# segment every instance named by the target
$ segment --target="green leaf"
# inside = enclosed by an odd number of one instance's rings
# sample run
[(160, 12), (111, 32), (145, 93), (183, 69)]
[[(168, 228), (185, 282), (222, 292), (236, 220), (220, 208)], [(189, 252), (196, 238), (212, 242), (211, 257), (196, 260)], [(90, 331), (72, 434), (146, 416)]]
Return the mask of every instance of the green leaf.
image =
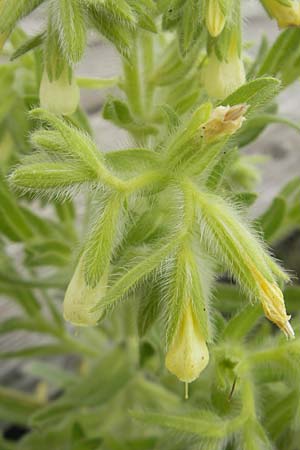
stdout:
[(241, 192), (237, 194), (236, 193), (233, 197), (233, 201), (235, 205), (236, 204), (245, 208), (245, 207), (248, 208), (254, 204), (258, 197), (258, 194), (253, 192)]
[(109, 289), (106, 296), (93, 308), (93, 311), (101, 310), (112, 306), (125, 295), (142, 279), (158, 268), (164, 261), (176, 248), (179, 244), (182, 238), (181, 233), (165, 242), (161, 242), (153, 247), (149, 247), (145, 255), (139, 261), (136, 257), (132, 260), (130, 266), (125, 268), (124, 273), (117, 278), (115, 282)]
[(283, 222), (286, 215), (287, 210), (287, 206), (286, 202), (283, 197), (276, 197), (270, 206), (264, 214), (258, 219), (258, 223), (264, 234), (265, 240), (271, 240), (272, 238), (280, 228)]
[(0, 32), (2, 33), (7, 31), (11, 31), (16, 25), (19, 20), (27, 15), (37, 8), (37, 7), (46, 0), (4, 0), (1, 5), (0, 24)]
[[(245, 339), (249, 333), (253, 328), (258, 320), (262, 317), (263, 313), (262, 308), (260, 304), (254, 305), (248, 305), (245, 307), (232, 318), (228, 321), (221, 338), (227, 340), (234, 342), (235, 341), (239, 342)], [(236, 304), (236, 308), (238, 308), (240, 304)]]
[(13, 317), (1, 322), (0, 325), (0, 334), (4, 334), (11, 333), (15, 331), (26, 331), (49, 334), (51, 330), (51, 326), (44, 323), (40, 323), (38, 319), (34, 320), (29, 319), (20, 317)]
[(20, 166), (16, 169), (14, 171), (10, 177), (10, 182), (15, 187), (34, 192), (38, 191), (40, 193), (44, 192), (56, 196), (64, 192), (59, 189), (82, 184), (86, 182), (95, 180), (97, 178), (95, 173), (89, 173), (85, 167), (81, 167), (78, 165), (68, 165), (64, 163), (58, 163), (50, 162), (48, 163), (39, 163)]
[[(0, 272), (0, 291), (4, 293), (8, 296), (20, 306), (29, 316), (33, 316), (40, 310), (40, 306), (37, 300), (31, 291), (26, 286), (22, 285), (22, 279), (15, 275), (11, 276), (12, 269), (9, 267), (10, 271), (9, 274)], [(21, 280), (21, 284), (17, 282)], [(29, 287), (33, 287), (32, 285)]]
[(55, 5), (52, 12), (55, 16), (53, 23), (54, 23), (59, 37), (60, 45), (66, 59), (70, 65), (76, 64), (81, 58), (84, 52), (86, 44), (86, 33), (84, 16), (84, 12), (82, 4), (79, 0), (60, 0)]
[(110, 18), (111, 22), (120, 25), (124, 25), (130, 28), (134, 28), (137, 20), (133, 10), (132, 9), (130, 3), (125, 0), (86, 0), (87, 3), (95, 7), (97, 11), (106, 15)]
[(13, 61), (21, 57), (30, 51), (35, 49), (41, 46), (44, 41), (45, 36), (45, 32), (42, 32), (30, 38), (23, 44), (15, 50), (10, 59), (12, 61)]
[[(66, 390), (63, 396), (36, 413), (32, 419), (33, 426), (49, 426), (55, 424), (61, 424), (66, 418), (80, 420), (80, 415), (84, 409), (101, 407), (102, 405), (111, 400), (125, 387), (132, 377), (132, 368), (128, 363), (128, 359), (126, 353), (121, 347), (111, 349), (99, 360), (94, 363), (87, 374), (79, 378), (77, 383), (72, 383)], [(99, 423), (99, 415), (96, 422)]]
[(112, 151), (106, 154), (106, 159), (109, 165), (118, 173), (124, 177), (125, 174), (130, 176), (134, 175), (139, 174), (144, 171), (149, 170), (158, 169), (161, 164), (161, 159), (159, 155), (153, 151), (141, 148), (131, 148), (128, 149)]
[(3, 178), (0, 173), (0, 213), (8, 228), (12, 230), (14, 235), (17, 236), (20, 241), (24, 240), (25, 241), (31, 238), (33, 234), (32, 230), (29, 223), (27, 222), (26, 218), (23, 214), (11, 192), (9, 192), (8, 188)]
[(64, 345), (62, 343), (58, 344), (50, 344), (24, 348), (24, 349), (13, 351), (4, 352), (0, 352), (0, 359), (24, 358), (43, 357), (57, 355), (63, 355), (73, 353), (77, 353), (75, 349), (73, 349), (69, 346)]
[(118, 99), (110, 98), (105, 103), (103, 107), (103, 115), (104, 119), (109, 120), (120, 126), (127, 126), (133, 124), (134, 120), (132, 116), (126, 103)]
[(82, 163), (94, 173), (96, 173), (100, 166), (103, 159), (103, 157), (92, 140), (87, 134), (72, 126), (68, 125), (66, 121), (45, 110), (39, 109), (35, 109), (30, 112), (30, 118), (38, 119), (47, 123), (54, 129), (58, 131), (68, 147), (68, 152), (74, 155), (75, 158)]
[[(74, 158), (74, 160), (82, 165), (81, 169), (87, 169), (92, 174), (97, 177), (99, 181), (114, 187), (117, 188), (123, 187), (122, 182), (114, 177), (105, 166), (104, 161), (104, 156), (97, 148), (90, 136), (86, 133), (71, 125), (68, 125), (66, 121), (45, 110), (39, 109), (35, 109), (30, 112), (30, 117), (44, 121), (50, 125), (53, 129), (58, 131), (63, 139), (67, 148), (68, 155)], [(49, 140), (47, 144), (49, 146)]]
[(258, 78), (243, 85), (224, 100), (222, 101), (222, 105), (229, 105), (231, 106), (239, 104), (246, 104), (250, 106), (247, 112), (247, 116), (248, 116), (259, 109), (263, 107), (268, 103), (278, 94), (281, 85), (280, 80), (272, 77), (261, 77), (263, 78)]
[(154, 17), (156, 16), (156, 4), (151, 0), (127, 0), (127, 2), (135, 12), (137, 17), (138, 26), (144, 29), (153, 33), (157, 33), (157, 28)]
[(289, 206), (290, 206), (291, 201), (293, 203), (296, 199), (300, 192), (300, 177), (297, 176), (288, 182), (284, 187), (280, 193), (280, 197), (284, 198)]
[(14, 390), (2, 387), (0, 387), (0, 416), (1, 420), (7, 423), (12, 423), (22, 425), (28, 425), (28, 420), (31, 414), (37, 411), (43, 404), (33, 398), (33, 396)]
[(292, 286), (286, 286), (284, 290), (284, 294), (285, 302), (287, 306), (287, 310), (293, 311), (297, 312), (299, 308), (300, 290), (300, 286), (298, 285), (294, 285)]
[(104, 8), (100, 9), (96, 8), (95, 6), (91, 5), (88, 9), (88, 13), (89, 19), (93, 27), (97, 29), (106, 38), (114, 44), (116, 48), (124, 58), (128, 58), (132, 44), (132, 30), (125, 24), (121, 22), (116, 22), (112, 16)]
[(129, 132), (142, 134), (142, 136), (146, 134), (155, 134), (157, 131), (156, 127), (149, 123), (141, 121), (136, 120), (132, 115), (126, 102), (121, 100), (112, 98), (108, 98), (103, 107), (103, 115), (104, 119), (112, 121), (116, 125), (129, 131)]
[(245, 123), (241, 131), (236, 134), (235, 138), (237, 142), (240, 147), (247, 145), (258, 137), (266, 127), (267, 125), (277, 123), (289, 126), (291, 128), (299, 132), (300, 130), (300, 125), (286, 118), (273, 114), (265, 112), (267, 113), (256, 114), (255, 116), (249, 118)]
[(53, 364), (49, 364), (44, 362), (31, 362), (26, 364), (24, 368), (25, 373), (30, 374), (30, 375), (46, 381), (52, 385), (58, 388), (65, 388), (69, 387), (73, 383), (79, 380), (76, 375), (69, 371), (57, 367)]
[[(258, 71), (262, 62), (265, 58), (266, 55), (268, 51), (268, 42), (267, 38), (264, 34), (261, 39), (261, 42), (254, 61), (253, 62), (247, 72), (247, 79), (249, 80), (254, 78)], [(269, 75), (275, 75), (270, 73), (269, 73)], [(264, 76), (264, 73), (260, 74)]]
[(148, 286), (142, 291), (140, 300), (138, 304), (138, 312), (137, 316), (138, 332), (140, 337), (143, 337), (158, 317), (161, 311), (161, 307), (160, 300), (161, 293), (157, 286), (152, 286)]
[(261, 76), (266, 74), (276, 76), (281, 73), (285, 73), (289, 71), (291, 62), (295, 60), (299, 57), (299, 47), (298, 45), (300, 37), (300, 30), (296, 28), (285, 30), (280, 34), (267, 54), (259, 69), (258, 76)]
[(95, 287), (99, 282), (101, 278), (108, 270), (113, 253), (118, 241), (117, 234), (121, 210), (124, 199), (118, 195), (113, 195), (107, 199), (100, 217), (95, 224), (91, 231), (86, 244), (85, 244), (83, 256), (83, 265), (87, 284), (91, 287)]
[(208, 411), (201, 411), (196, 413), (192, 416), (175, 415), (171, 415), (147, 412), (132, 411), (131, 414), (134, 419), (141, 421), (147, 425), (156, 425), (165, 428), (169, 428), (181, 432), (194, 434), (203, 437), (223, 439), (227, 434), (227, 421)]

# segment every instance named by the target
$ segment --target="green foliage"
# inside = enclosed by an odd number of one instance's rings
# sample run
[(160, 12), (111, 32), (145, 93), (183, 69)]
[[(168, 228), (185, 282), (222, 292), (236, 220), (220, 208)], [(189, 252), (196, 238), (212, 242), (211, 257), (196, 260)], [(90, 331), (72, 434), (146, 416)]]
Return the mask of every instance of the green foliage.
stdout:
[[(17, 349), (1, 349), (0, 359), (22, 362), (20, 371), (30, 378), (32, 389), (25, 393), (10, 387), (0, 387), (0, 419), (6, 425), (13, 423), (29, 428), (17, 444), (0, 437), (1, 450), (129, 450), (236, 450), (297, 449), (300, 429), (300, 396), (299, 285), (285, 286), (289, 278), (266, 248), (270, 244), (274, 253), (278, 242), (300, 228), (300, 178), (291, 179), (257, 218), (247, 212), (257, 198), (256, 184), (259, 174), (254, 159), (246, 155), (244, 147), (255, 140), (269, 124), (284, 124), (299, 133), (299, 124), (277, 114), (276, 96), (299, 77), (299, 28), (284, 29), (271, 46), (263, 38), (256, 57), (243, 63), (240, 4), (229, 0), (0, 0), (0, 44), (5, 42), (0, 69), (0, 295), (15, 303), (14, 313), (0, 322), (0, 336), (18, 333), (36, 338)], [(131, 146), (108, 152), (96, 146), (87, 118), (79, 106), (74, 113), (38, 107), (45, 88), (54, 104), (64, 103), (64, 93), (77, 86), (84, 89), (115, 89), (106, 97), (102, 110), (103, 118), (130, 134)], [(120, 54), (122, 73), (108, 79), (73, 76), (76, 64), (83, 58), (89, 31), (96, 30), (114, 46)], [(189, 401), (184, 400), (183, 386), (164, 367), (166, 356), (173, 357), (184, 373), (195, 370), (202, 348), (209, 348), (209, 365), (189, 387)], [(19, 21), (40, 6), (47, 19), (41, 33), (28, 37), (18, 26)], [(73, 331), (64, 321), (61, 304), (68, 286), (68, 317), (83, 326)], [(208, 69), (224, 96), (210, 97), (204, 75)], [(271, 322), (293, 337), (281, 291), (294, 324), (296, 339), (285, 341)], [(71, 357), (69, 368), (53, 356)], [(208, 8), (213, 8), (215, 23), (209, 23)], [(233, 80), (238, 72), (241, 76), (236, 86)]]

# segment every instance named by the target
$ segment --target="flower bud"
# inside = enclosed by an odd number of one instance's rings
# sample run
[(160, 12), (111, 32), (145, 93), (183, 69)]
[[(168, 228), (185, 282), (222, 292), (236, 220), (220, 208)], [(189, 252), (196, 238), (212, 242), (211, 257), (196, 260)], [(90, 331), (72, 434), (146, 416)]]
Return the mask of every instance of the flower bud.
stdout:
[(208, 0), (206, 10), (205, 22), (209, 33), (212, 37), (217, 37), (223, 30), (226, 20), (226, 18), (221, 9), (219, 0)]
[(168, 370), (178, 377), (178, 379), (186, 383), (194, 381), (205, 368), (209, 361), (209, 355), (207, 346), (205, 340), (202, 336), (200, 326), (197, 320), (190, 304), (183, 312), (182, 316), (170, 346), (166, 355), (165, 364)]
[(62, 72), (58, 79), (53, 79), (51, 82), (45, 69), (44, 71), (40, 87), (40, 104), (41, 108), (48, 110), (53, 113), (57, 114), (70, 115), (75, 112), (79, 103), (80, 96), (80, 92), (73, 75), (71, 81), (69, 78), (69, 71), (67, 66)]
[(87, 285), (85, 280), (82, 259), (82, 257), (77, 266), (66, 292), (63, 305), (64, 315), (65, 320), (70, 322), (75, 325), (80, 326), (95, 326), (101, 317), (101, 313), (95, 312), (91, 312), (91, 310), (106, 293), (107, 275), (103, 276), (99, 283), (93, 288)]
[(265, 279), (259, 271), (253, 266), (251, 269), (253, 276), (257, 283), (259, 287), (260, 293), (260, 299), (265, 315), (268, 319), (279, 327), (287, 337), (294, 338), (294, 332), (292, 327), (289, 321), (291, 316), (286, 314), (286, 309), (282, 292), (275, 282), (272, 283)]
[(201, 209), (201, 218), (203, 232), (203, 239), (209, 247), (214, 247), (217, 256), (223, 261), (224, 265), (234, 277), (250, 298), (260, 300), (267, 318), (273, 322), (289, 337), (294, 337), (294, 332), (289, 322), (290, 317), (286, 312), (283, 295), (277, 284), (277, 280), (284, 282), (288, 281), (288, 277), (268, 254), (255, 235), (243, 222), (238, 212), (218, 196), (207, 193), (204, 194), (198, 191), (196, 199)]
[(262, 0), (264, 6), (267, 11), (272, 18), (276, 19), (279, 27), (283, 28), (295, 26), (297, 27), (300, 26), (300, 2), (297, 0), (285, 0), (285, 2), (278, 0)]
[(244, 104), (240, 104), (232, 106), (219, 106), (213, 110), (209, 120), (202, 126), (204, 132), (204, 136), (207, 142), (209, 142), (234, 134), (242, 125), (245, 119), (245, 114), (248, 108), (248, 106)]
[(208, 95), (211, 97), (221, 99), (225, 98), (245, 83), (246, 79), (244, 65), (239, 55), (237, 41), (236, 43), (233, 37), (227, 56), (228, 57), (220, 61), (214, 52), (209, 56), (207, 65), (204, 67), (203, 78), (203, 83)]

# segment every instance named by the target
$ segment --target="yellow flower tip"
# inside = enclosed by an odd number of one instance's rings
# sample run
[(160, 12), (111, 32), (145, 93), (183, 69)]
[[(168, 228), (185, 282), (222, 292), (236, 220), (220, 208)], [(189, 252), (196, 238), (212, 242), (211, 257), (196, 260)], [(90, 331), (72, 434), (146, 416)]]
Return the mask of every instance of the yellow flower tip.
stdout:
[(261, 300), (264, 311), (267, 318), (278, 326), (288, 338), (294, 338), (295, 336), (294, 331), (290, 323), (291, 316), (287, 314), (286, 310), (283, 296), (282, 292), (278, 286), (274, 283), (269, 283), (265, 280), (263, 284), (261, 284)]
[(300, 27), (300, 4), (298, 0), (289, 0), (289, 4), (283, 4), (278, 0), (264, 0), (264, 4), (266, 8), (270, 15), (277, 20), (278, 25), (280, 28), (295, 27)]
[(97, 286), (93, 288), (88, 286), (87, 285), (84, 278), (84, 273), (81, 262), (80, 260), (67, 289), (64, 300), (63, 307), (63, 312), (65, 320), (77, 326), (96, 326), (101, 318), (102, 314), (100, 313), (91, 312), (91, 310), (105, 294), (106, 289), (107, 277), (106, 275), (101, 279)]
[(208, 122), (203, 126), (204, 134), (205, 138), (209, 141), (235, 133), (242, 125), (245, 119), (245, 114), (247, 111), (248, 107), (245, 103), (232, 106), (220, 106), (214, 109)]
[(58, 79), (50, 81), (46, 69), (44, 71), (40, 87), (40, 104), (41, 108), (51, 111), (55, 114), (70, 115), (74, 113), (78, 107), (80, 96), (80, 91), (73, 76), (70, 82), (68, 68), (65, 68)]
[(219, 1), (220, 0), (209, 0), (207, 5), (205, 21), (209, 34), (213, 37), (218, 37), (216, 36), (220, 35), (224, 28), (226, 20), (226, 18), (223, 13), (220, 6)]
[(188, 383), (194, 381), (205, 368), (209, 361), (209, 352), (205, 340), (202, 335), (190, 304), (183, 313), (182, 317), (174, 336), (171, 344), (166, 355), (165, 364), (168, 370), (175, 375), (183, 382)]
[(281, 290), (276, 283), (270, 282), (256, 269), (252, 266), (252, 273), (257, 282), (260, 292), (260, 299), (266, 317), (272, 322), (279, 327), (288, 338), (294, 338), (295, 334), (293, 329), (290, 323), (291, 316), (287, 314), (284, 299), (283, 294)]

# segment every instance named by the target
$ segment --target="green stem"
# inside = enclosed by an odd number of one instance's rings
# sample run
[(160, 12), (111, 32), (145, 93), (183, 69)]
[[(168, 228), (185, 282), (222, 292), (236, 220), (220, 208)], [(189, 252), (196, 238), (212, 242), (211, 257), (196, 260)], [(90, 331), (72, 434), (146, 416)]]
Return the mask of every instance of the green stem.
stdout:
[(130, 62), (123, 60), (123, 66), (124, 78), (123, 88), (127, 96), (129, 105), (131, 110), (133, 114), (140, 118), (143, 116), (142, 97), (141, 83), (139, 67), (139, 63), (137, 43), (137, 37), (135, 43), (132, 49), (131, 58)]

